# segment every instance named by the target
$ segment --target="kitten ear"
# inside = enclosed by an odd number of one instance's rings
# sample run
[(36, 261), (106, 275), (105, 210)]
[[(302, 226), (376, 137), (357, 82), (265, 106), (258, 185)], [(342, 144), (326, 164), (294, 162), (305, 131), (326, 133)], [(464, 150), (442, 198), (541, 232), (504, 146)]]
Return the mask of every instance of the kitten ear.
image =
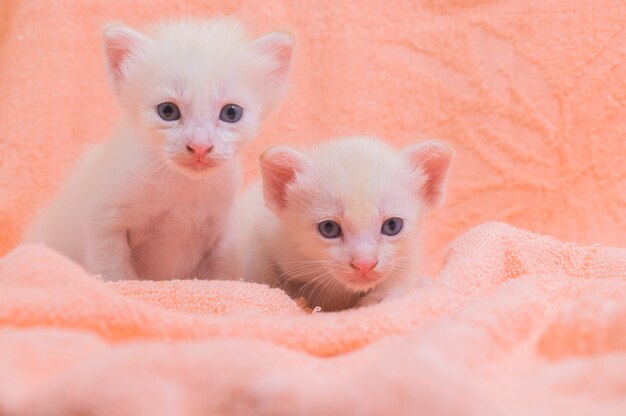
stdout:
[(414, 170), (425, 176), (425, 180), (420, 190), (420, 196), (428, 208), (434, 207), (442, 203), (443, 199), (446, 180), (453, 154), (452, 149), (443, 143), (436, 141), (428, 141), (410, 147), (405, 150), (405, 154)]
[(114, 23), (106, 26), (103, 33), (104, 48), (108, 66), (109, 74), (115, 88), (118, 89), (120, 84), (126, 79), (129, 60), (138, 53), (146, 48), (150, 41), (147, 37), (134, 30), (119, 23)]
[(265, 73), (263, 77), (263, 82), (267, 92), (268, 101), (266, 106), (271, 107), (284, 96), (286, 91), (288, 75), (292, 60), (294, 45), (294, 37), (288, 32), (279, 31), (267, 34), (256, 39), (253, 44), (254, 49), (269, 59), (269, 66), (265, 69)]
[(303, 155), (289, 148), (280, 146), (270, 148), (261, 155), (260, 162), (263, 186), (264, 198), (268, 207), (276, 213), (280, 212), (286, 207), (287, 203), (286, 195), (288, 185), (294, 182), (297, 174), (304, 171), (308, 164), (308, 159)]

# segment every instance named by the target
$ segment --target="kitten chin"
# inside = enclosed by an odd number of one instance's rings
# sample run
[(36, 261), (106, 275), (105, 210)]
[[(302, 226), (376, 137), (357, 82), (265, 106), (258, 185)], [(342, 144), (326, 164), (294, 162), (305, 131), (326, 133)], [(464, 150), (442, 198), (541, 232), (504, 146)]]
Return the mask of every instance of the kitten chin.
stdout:
[(109, 79), (125, 114), (124, 122), (112, 139), (95, 147), (83, 158), (54, 201), (39, 217), (26, 239), (45, 243), (84, 265), (87, 270), (108, 280), (139, 279), (159, 280), (190, 277), (227, 279), (239, 277), (239, 264), (234, 237), (233, 205), (240, 186), (241, 174), (237, 158), (237, 150), (255, 136), (261, 117), (277, 105), (285, 91), (293, 41), (285, 32), (274, 32), (255, 39), (249, 39), (242, 26), (234, 19), (213, 19), (202, 21), (181, 21), (158, 24), (144, 34), (118, 23), (107, 26), (103, 36)]
[(225, 166), (226, 164), (235, 159), (232, 157), (228, 158), (224, 157), (219, 158), (208, 158), (203, 160), (175, 159), (169, 161), (169, 166), (180, 174), (195, 179), (199, 179), (212, 174), (215, 170)]
[(417, 284), (419, 269), (418, 243), (419, 239), (418, 223), (422, 213), (439, 205), (443, 197), (445, 183), (451, 160), (451, 150), (445, 145), (437, 141), (424, 142), (398, 151), (378, 139), (356, 137), (327, 142), (303, 153), (284, 147), (271, 148), (261, 156), (262, 185), (253, 187), (239, 202), (239, 216), (245, 218), (240, 234), (240, 249), (251, 254), (246, 266), (246, 276), (251, 280), (283, 288), (294, 298), (304, 297), (309, 307), (319, 307), (327, 311), (344, 309), (357, 305), (367, 305), (405, 292)]

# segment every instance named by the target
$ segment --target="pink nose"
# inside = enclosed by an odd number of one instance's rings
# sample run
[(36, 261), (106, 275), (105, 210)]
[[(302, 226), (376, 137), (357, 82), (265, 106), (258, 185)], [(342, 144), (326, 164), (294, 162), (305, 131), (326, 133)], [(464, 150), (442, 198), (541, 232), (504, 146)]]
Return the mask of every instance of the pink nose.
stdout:
[(378, 263), (379, 262), (375, 259), (356, 259), (352, 261), (350, 265), (353, 269), (358, 270), (364, 275), (368, 272), (374, 268), (375, 268)]
[(213, 147), (213, 145), (205, 144), (187, 144), (187, 150), (191, 153), (195, 153), (196, 157), (201, 158), (212, 151)]

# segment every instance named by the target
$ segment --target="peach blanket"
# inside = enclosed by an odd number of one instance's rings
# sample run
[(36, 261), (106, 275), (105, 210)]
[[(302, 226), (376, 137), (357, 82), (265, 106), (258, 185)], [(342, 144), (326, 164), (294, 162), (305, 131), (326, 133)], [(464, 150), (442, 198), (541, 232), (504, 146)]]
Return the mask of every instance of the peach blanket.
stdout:
[[(471, 228), (493, 219), (579, 244), (626, 245), (626, 64), (626, 4), (621, 0), (402, 0), (334, 1), (79, 0), (35, 1), (2, 0), (0, 8), (0, 254), (0, 320), (0, 414), (74, 414), (95, 409), (101, 414), (205, 414), (209, 413), (334, 414), (560, 414), (626, 414), (626, 251), (595, 246), (585, 248), (496, 224)], [(432, 285), (401, 299), (370, 308), (334, 314), (308, 315), (277, 291), (237, 282), (101, 283), (56, 254), (39, 247), (16, 247), (22, 232), (88, 144), (107, 137), (119, 113), (106, 85), (99, 43), (100, 27), (113, 19), (136, 25), (173, 15), (199, 16), (235, 12), (257, 33), (284, 27), (296, 33), (298, 46), (290, 93), (282, 109), (270, 118), (244, 161), (250, 176), (256, 174), (256, 157), (269, 144), (303, 145), (351, 133), (372, 133), (400, 145), (430, 136), (447, 139), (457, 152), (447, 204), (425, 223), (426, 270), (437, 277)], [(452, 239), (470, 230), (449, 248), (446, 262), (442, 257)]]
[(337, 313), (308, 314), (297, 308), (281, 291), (243, 282), (191, 281), (102, 283), (54, 252), (37, 245), (17, 248), (0, 262), (0, 414), (19, 415), (119, 414), (123, 415), (292, 414), (408, 414), (451, 415), (528, 414), (623, 415), (626, 410), (626, 250), (566, 244), (497, 222), (477, 227), (453, 243), (439, 280), (406, 296), (368, 308)]

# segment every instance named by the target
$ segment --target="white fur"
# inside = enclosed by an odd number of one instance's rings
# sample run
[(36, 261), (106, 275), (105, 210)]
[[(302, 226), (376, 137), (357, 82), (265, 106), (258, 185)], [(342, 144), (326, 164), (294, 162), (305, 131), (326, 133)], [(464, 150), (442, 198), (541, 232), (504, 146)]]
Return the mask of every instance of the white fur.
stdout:
[[(305, 154), (286, 148), (271, 148), (262, 157), (263, 186), (256, 185), (240, 200), (238, 216), (245, 218), (240, 229), (241, 250), (248, 256), (245, 275), (247, 279), (285, 288), (294, 297), (304, 296), (310, 307), (320, 306), (324, 310), (344, 309), (358, 302), (363, 305), (377, 302), (387, 296), (403, 292), (418, 280), (417, 262), (418, 222), (423, 211), (440, 203), (451, 154), (447, 147), (437, 142), (426, 142), (399, 152), (377, 139), (352, 138), (325, 143)], [(318, 222), (331, 219), (339, 223), (344, 231), (340, 238), (328, 239), (321, 236), (317, 229)], [(349, 265), (354, 259), (363, 257), (375, 258), (379, 264), (364, 278)], [(381, 227), (385, 219), (396, 217), (404, 219), (403, 230), (396, 236), (381, 235)]]
[[(111, 25), (104, 30), (104, 42), (111, 82), (125, 113), (125, 118), (113, 139), (91, 149), (80, 163), (51, 206), (40, 215), (27, 240), (43, 242), (85, 265), (88, 270), (110, 280), (142, 278), (156, 280), (193, 277), (208, 278), (236, 278), (239, 273), (236, 266), (232, 226), (232, 208), (241, 180), (238, 152), (255, 136), (260, 119), (277, 104), (284, 92), (293, 43), (288, 35), (277, 32), (249, 41), (242, 27), (233, 19), (215, 19), (201, 22), (175, 22), (158, 25), (145, 35), (121, 25)], [(181, 119), (174, 121), (165, 121), (159, 117), (155, 107), (161, 102), (175, 102), (181, 110)], [(244, 108), (243, 116), (238, 123), (226, 123), (219, 119), (220, 109), (231, 102)], [(213, 146), (212, 152), (198, 160), (187, 148), (188, 144)]]

